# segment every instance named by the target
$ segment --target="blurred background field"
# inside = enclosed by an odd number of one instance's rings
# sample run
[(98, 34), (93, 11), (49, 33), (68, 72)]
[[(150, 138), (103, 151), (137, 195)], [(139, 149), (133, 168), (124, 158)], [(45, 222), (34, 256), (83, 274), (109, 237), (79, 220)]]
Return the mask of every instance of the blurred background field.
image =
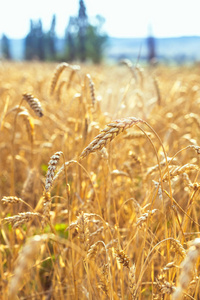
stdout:
[(148, 63), (151, 58), (155, 58), (158, 63), (175, 64), (197, 63), (200, 58), (200, 36), (198, 20), (198, 0), (186, 1), (165, 1), (151, 0), (134, 1), (126, 0), (122, 2), (110, 1), (93, 1), (89, 0), (81, 1), (68, 1), (58, 0), (56, 4), (52, 1), (28, 1), (20, 0), (16, 2), (9, 0), (2, 6), (0, 14), (0, 55), (1, 59), (23, 60), (70, 61), (117, 63), (120, 59), (127, 58), (135, 62)]

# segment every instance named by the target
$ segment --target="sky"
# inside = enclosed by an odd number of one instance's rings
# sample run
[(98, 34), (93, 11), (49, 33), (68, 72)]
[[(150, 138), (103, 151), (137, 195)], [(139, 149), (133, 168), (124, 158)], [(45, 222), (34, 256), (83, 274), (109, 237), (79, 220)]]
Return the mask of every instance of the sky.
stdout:
[[(149, 28), (151, 28), (152, 34), (156, 37), (168, 37), (181, 36), (200, 35), (200, 21), (199, 12), (200, 0), (84, 0), (88, 16), (92, 18), (99, 14), (105, 18), (104, 31), (109, 35), (115, 37), (146, 37), (149, 33)], [(5, 0), (0, 7), (0, 38), (4, 32), (8, 38), (22, 38), (26, 36), (29, 31), (30, 25), (30, 19), (35, 20), (41, 18), (44, 31), (49, 30), (53, 14), (56, 14), (56, 32), (58, 37), (64, 37), (66, 27), (70, 16), (77, 16), (79, 4), (79, 0)]]

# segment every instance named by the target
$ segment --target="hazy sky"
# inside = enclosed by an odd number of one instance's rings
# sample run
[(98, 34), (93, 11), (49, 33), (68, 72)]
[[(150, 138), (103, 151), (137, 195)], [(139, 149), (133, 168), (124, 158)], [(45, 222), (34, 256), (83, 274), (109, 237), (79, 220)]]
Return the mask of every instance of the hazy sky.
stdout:
[[(158, 37), (180, 36), (189, 35), (200, 35), (200, 0), (84, 0), (88, 16), (93, 17), (98, 14), (102, 15), (106, 20), (104, 29), (109, 35), (117, 37), (144, 37), (147, 35), (149, 26), (151, 24), (153, 34)], [(64, 36), (65, 29), (68, 23), (69, 16), (76, 16), (78, 12), (79, 0), (4, 0), (0, 8), (0, 36), (4, 33), (10, 38), (22, 38), (28, 33), (29, 29), (30, 19), (37, 20), (41, 17), (43, 24), (43, 29), (47, 31), (50, 27), (52, 17), (55, 12), (57, 19), (56, 27), (57, 35), (61, 37)]]

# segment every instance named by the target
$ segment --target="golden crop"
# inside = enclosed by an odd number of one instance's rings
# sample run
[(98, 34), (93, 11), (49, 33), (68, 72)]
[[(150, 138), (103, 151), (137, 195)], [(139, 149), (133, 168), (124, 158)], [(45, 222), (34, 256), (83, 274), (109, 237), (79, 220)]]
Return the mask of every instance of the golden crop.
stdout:
[(198, 66), (184, 67), (174, 67), (158, 66), (153, 68), (136, 66), (125, 60), (120, 66), (95, 66), (41, 63), (16, 63), (2, 62), (0, 66), (0, 216), (1, 224), (0, 247), (0, 296), (1, 300), (14, 299), (160, 299), (199, 299), (200, 245), (199, 165), (200, 111), (200, 72)]

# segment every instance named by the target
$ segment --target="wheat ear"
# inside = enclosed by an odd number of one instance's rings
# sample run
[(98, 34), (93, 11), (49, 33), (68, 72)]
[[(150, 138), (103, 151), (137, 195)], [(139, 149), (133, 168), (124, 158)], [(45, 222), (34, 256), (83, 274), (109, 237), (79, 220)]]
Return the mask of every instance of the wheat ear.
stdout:
[(38, 117), (42, 117), (43, 115), (43, 113), (40, 101), (31, 94), (29, 93), (24, 93), (23, 96), (23, 98), (29, 105)]
[(185, 292), (189, 285), (193, 275), (193, 273), (195, 266), (197, 260), (200, 255), (200, 238), (196, 238), (196, 239), (192, 241), (191, 246), (185, 258), (181, 264), (182, 269), (181, 272), (180, 277), (179, 275), (178, 285), (174, 293), (173, 292), (172, 300), (177, 300), (182, 299), (183, 293)]
[(13, 226), (13, 228), (17, 228), (18, 227), (22, 224), (26, 223), (30, 221), (35, 217), (37, 216), (38, 217), (42, 217), (42, 215), (38, 213), (30, 212), (24, 212), (22, 213), (17, 214), (19, 215), (15, 215), (11, 217), (7, 217), (2, 220), (6, 222), (7, 223), (11, 223)]
[(34, 261), (35, 257), (38, 253), (41, 248), (41, 245), (49, 238), (47, 234), (42, 234), (44, 235), (36, 235), (28, 240), (25, 245), (22, 249), (18, 257), (17, 261), (17, 265), (14, 271), (14, 274), (10, 282), (9, 286), (8, 295), (8, 299), (11, 300), (17, 299), (16, 296), (19, 290), (21, 281), (22, 281), (25, 272)]
[(123, 266), (128, 268), (129, 269), (130, 269), (130, 265), (129, 267), (130, 262), (130, 258), (125, 254), (124, 250), (115, 249), (115, 255), (119, 263), (123, 265)]
[(60, 63), (56, 68), (51, 82), (50, 89), (50, 94), (51, 96), (54, 92), (56, 85), (61, 74), (66, 68), (71, 69), (73, 74), (74, 74), (74, 71), (76, 71), (80, 70), (80, 66), (76, 65), (69, 65), (68, 63), (64, 62)]
[(95, 93), (95, 89), (94, 84), (90, 75), (91, 74), (88, 74), (86, 75), (89, 81), (90, 95), (92, 100), (92, 104), (94, 108), (96, 101)]
[(57, 165), (60, 159), (60, 157), (62, 153), (61, 151), (57, 152), (51, 157), (51, 158), (48, 165), (48, 170), (46, 175), (45, 190), (47, 192), (49, 192), (52, 186), (54, 176), (56, 168), (57, 168)]
[(54, 91), (58, 80), (61, 74), (65, 68), (69, 68), (70, 67), (68, 63), (63, 62), (59, 64), (56, 68), (54, 72), (50, 87), (50, 95), (52, 95)]
[(126, 129), (131, 127), (141, 122), (141, 120), (134, 117), (131, 117), (127, 118), (116, 120), (111, 123), (107, 125), (107, 128), (103, 129), (100, 134), (96, 136), (92, 142), (84, 149), (80, 155), (80, 158), (83, 158), (87, 156), (91, 153), (101, 149), (106, 146), (108, 142), (110, 142), (118, 135)]

